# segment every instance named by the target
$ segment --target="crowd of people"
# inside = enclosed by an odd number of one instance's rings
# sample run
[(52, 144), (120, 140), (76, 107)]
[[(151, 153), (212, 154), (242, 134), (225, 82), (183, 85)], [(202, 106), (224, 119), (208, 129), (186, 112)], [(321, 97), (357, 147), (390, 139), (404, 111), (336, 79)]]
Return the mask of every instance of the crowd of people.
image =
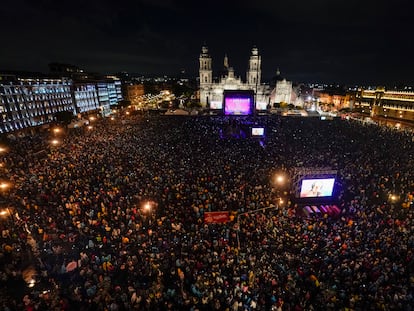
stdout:
[[(187, 117), (130, 115), (121, 118), (95, 120), (91, 126), (18, 138), (9, 141), (8, 152), (2, 154), (1, 175), (11, 186), (0, 193), (7, 210), (0, 220), (2, 246), (0, 252), (1, 310), (192, 310), (414, 310), (414, 215), (413, 210), (414, 180), (414, 145), (412, 133), (343, 120), (322, 121), (315, 118), (291, 118), (276, 116), (260, 116), (244, 121), (255, 122), (266, 128), (266, 139), (225, 138), (220, 134), (229, 121), (228, 117)], [(297, 167), (328, 167), (337, 170), (334, 201), (342, 212), (336, 217), (305, 217), (299, 213), (291, 184), (280, 185), (274, 182), (275, 173), (282, 172), (287, 176)], [(204, 224), (204, 212), (229, 211), (229, 223)], [(49, 143), (54, 136), (60, 143)]]

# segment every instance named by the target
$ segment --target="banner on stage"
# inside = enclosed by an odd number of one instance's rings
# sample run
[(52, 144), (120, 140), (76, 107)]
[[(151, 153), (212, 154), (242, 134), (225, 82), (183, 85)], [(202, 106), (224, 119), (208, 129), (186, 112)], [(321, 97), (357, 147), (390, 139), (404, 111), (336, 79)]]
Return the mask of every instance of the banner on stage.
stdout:
[(205, 212), (204, 215), (204, 222), (208, 224), (211, 223), (225, 223), (229, 221), (229, 212), (225, 211), (221, 211), (223, 212)]

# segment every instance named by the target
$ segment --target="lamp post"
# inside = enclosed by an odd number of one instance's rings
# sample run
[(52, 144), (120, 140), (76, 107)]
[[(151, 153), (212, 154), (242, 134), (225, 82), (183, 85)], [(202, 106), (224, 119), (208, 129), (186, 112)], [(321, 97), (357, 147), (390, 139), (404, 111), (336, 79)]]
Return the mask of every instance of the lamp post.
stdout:
[(148, 201), (146, 204), (145, 202), (144, 209), (148, 214), (148, 223), (151, 227), (151, 205)]
[(153, 208), (154, 204), (153, 203), (148, 201), (149, 202), (146, 202), (143, 206), (143, 210), (148, 214), (147, 218), (148, 216), (148, 222), (149, 226), (151, 226), (151, 222), (153, 214), (152, 213)]
[(0, 216), (6, 216), (6, 217), (10, 216), (13, 224), (14, 222), (14, 218), (13, 213), (8, 206), (6, 208), (0, 211)]
[[(3, 209), (0, 213), (1, 216), (10, 215), (12, 221), (14, 224), (14, 219), (13, 214), (8, 205), (9, 203), (7, 199), (7, 194), (6, 197), (6, 207), (4, 211)], [(0, 183), (0, 190), (2, 195), (10, 188), (10, 184), (8, 182), (4, 182), (4, 181)]]

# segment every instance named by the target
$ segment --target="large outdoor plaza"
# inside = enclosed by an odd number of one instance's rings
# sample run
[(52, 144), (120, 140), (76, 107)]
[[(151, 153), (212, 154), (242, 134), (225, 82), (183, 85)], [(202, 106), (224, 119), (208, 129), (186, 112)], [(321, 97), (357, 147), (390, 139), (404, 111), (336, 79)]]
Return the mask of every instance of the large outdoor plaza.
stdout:
[[(269, 116), (186, 116), (142, 115), (131, 113), (127, 115), (92, 120), (88, 126), (53, 129), (24, 137), (10, 137), (1, 147), (1, 191), (0, 310), (192, 310), (413, 310), (414, 296), (414, 145), (413, 132), (366, 124), (351, 120)], [(334, 174), (329, 195), (296, 195), (302, 182), (294, 172), (329, 168)], [(336, 206), (340, 212), (327, 213), (323, 206)], [(310, 174), (310, 180), (322, 177)]]

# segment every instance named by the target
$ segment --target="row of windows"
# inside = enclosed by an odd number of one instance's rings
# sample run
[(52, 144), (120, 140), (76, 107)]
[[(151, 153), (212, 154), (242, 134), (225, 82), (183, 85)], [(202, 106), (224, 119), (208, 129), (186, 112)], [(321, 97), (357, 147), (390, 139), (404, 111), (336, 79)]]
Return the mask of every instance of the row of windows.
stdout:
[(390, 95), (383, 95), (383, 99), (395, 100), (408, 101), (414, 101), (414, 93), (413, 95), (401, 94), (392, 94)]
[(8, 113), (5, 112), (7, 111), (2, 111), (2, 115), (3, 119), (6, 119), (10, 121), (19, 119), (22, 117), (37, 116), (41, 116), (49, 114), (58, 112), (62, 110), (55, 107), (51, 107), (51, 108), (34, 109), (29, 111), (27, 110), (20, 111), (14, 110), (16, 111), (8, 111)]
[(96, 92), (96, 87), (93, 85), (84, 85), (80, 86), (77, 86), (75, 90), (75, 94), (77, 92)]
[(5, 133), (10, 132), (28, 127), (32, 126), (33, 124), (28, 120), (24, 120), (24, 121), (9, 123), (0, 124), (0, 133)]
[(89, 101), (86, 101), (82, 102), (82, 104), (76, 106), (79, 108), (86, 107), (99, 107), (99, 104), (97, 102)]
[(75, 95), (75, 99), (80, 99), (91, 98), (95, 98), (97, 97), (96, 94), (90, 93), (76, 93)]
[(24, 87), (15, 87), (11, 86), (13, 87), (4, 87), (0, 88), (1, 93), (3, 93), (9, 95), (22, 94), (26, 95), (33, 94), (45, 94), (66, 93), (70, 93), (70, 88), (68, 87), (30, 87), (32, 88)]
[(41, 95), (5, 95), (1, 96), (3, 103), (4, 101), (11, 102), (15, 100), (18, 101), (39, 100), (58, 99), (71, 98), (69, 93), (68, 95), (67, 93), (62, 94), (58, 94), (54, 93), (53, 94)]

